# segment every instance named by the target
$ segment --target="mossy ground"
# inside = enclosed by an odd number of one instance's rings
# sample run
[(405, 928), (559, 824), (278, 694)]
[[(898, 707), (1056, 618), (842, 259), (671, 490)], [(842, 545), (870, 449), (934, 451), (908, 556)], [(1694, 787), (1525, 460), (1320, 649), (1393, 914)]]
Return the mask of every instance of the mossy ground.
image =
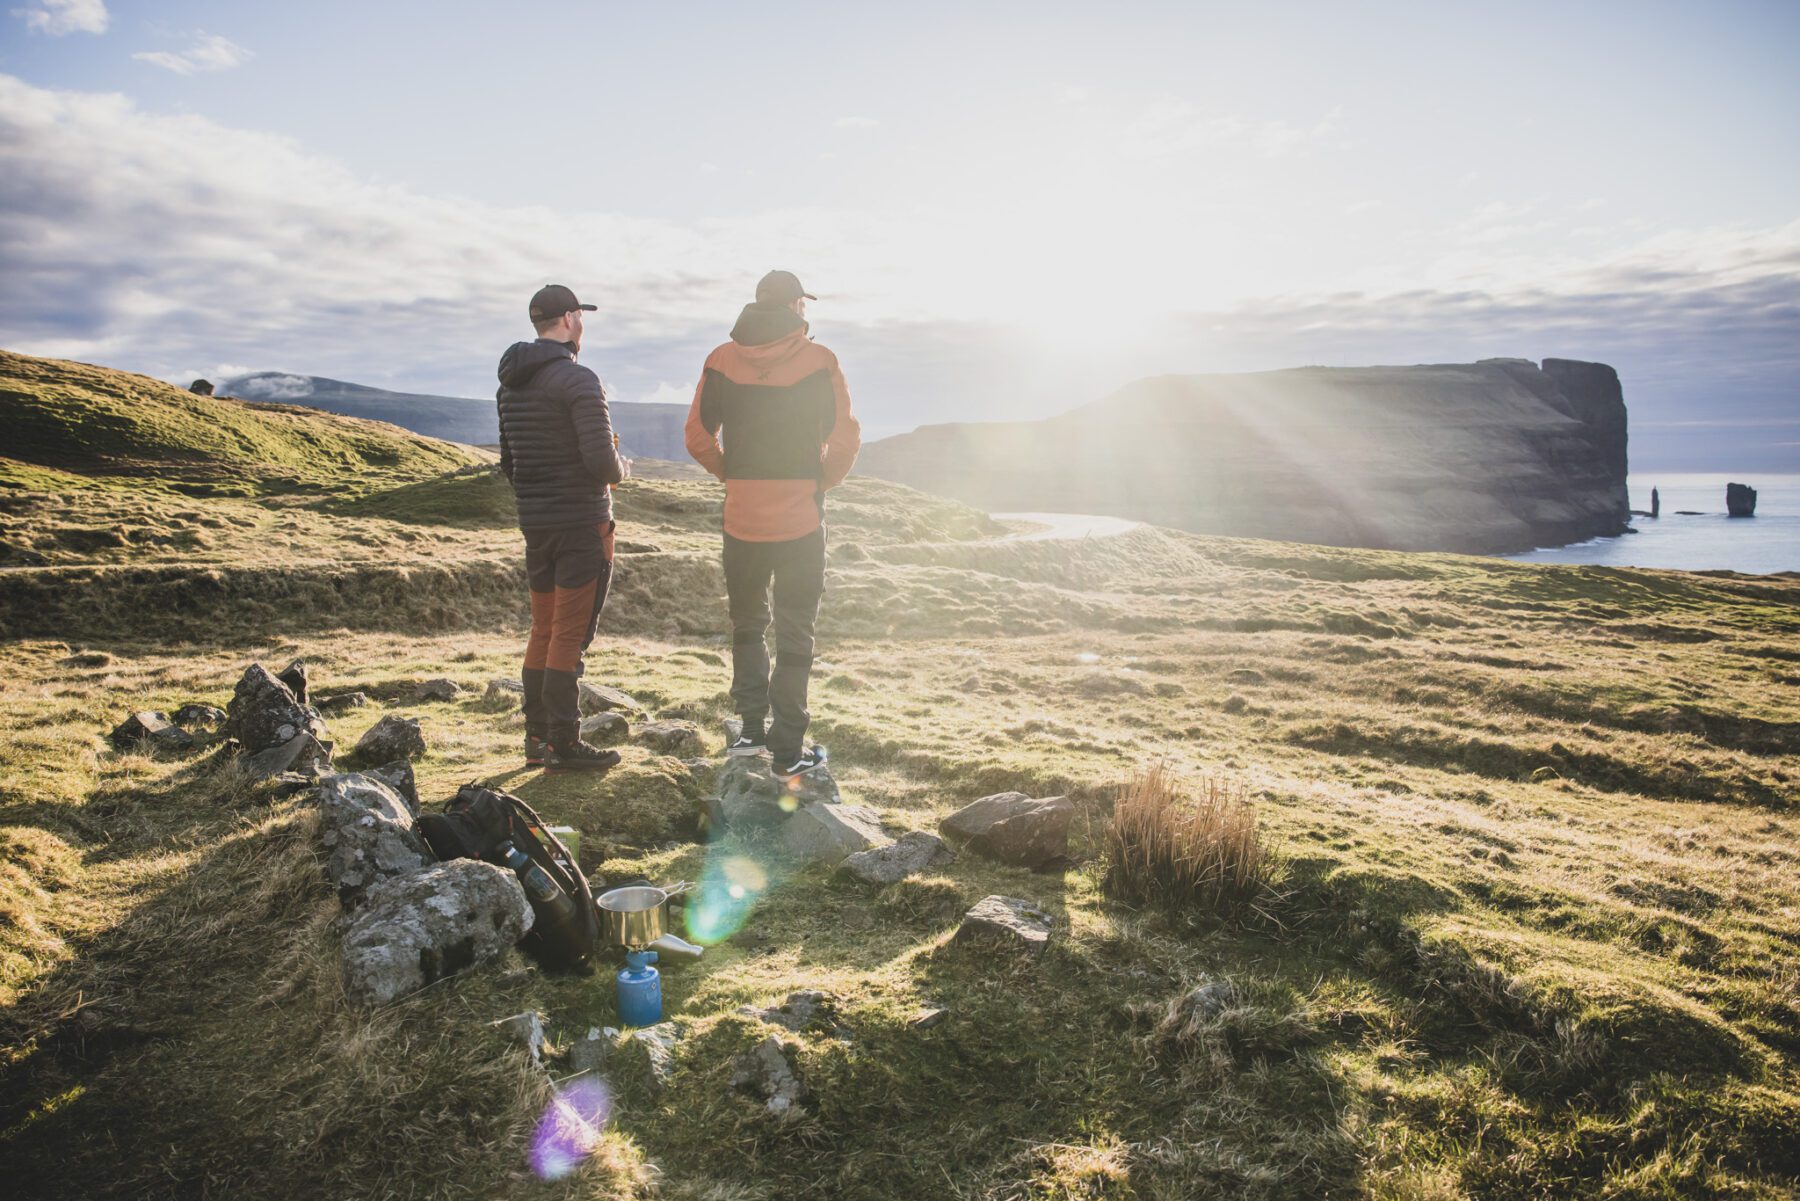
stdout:
[[(812, 1198), (1794, 1197), (1800, 1190), (1800, 582), (1311, 548), (1144, 531), (1082, 543), (997, 542), (986, 518), (863, 480), (847, 489), (834, 547), (812, 709), (845, 793), (899, 829), (928, 828), (960, 803), (1003, 788), (1074, 796), (1078, 851), (1092, 853), (1116, 785), (1151, 759), (1244, 786), (1281, 861), (1274, 894), (1239, 922), (1110, 903), (1092, 860), (1040, 876), (972, 858), (874, 894), (783, 859), (768, 838), (680, 841), (694, 795), (673, 764), (634, 745), (611, 780), (539, 776), (518, 766), (519, 717), (480, 698), (486, 680), (512, 674), (522, 636), (516, 537), (457, 489), (489, 487), (474, 475), (443, 481), (451, 525), (389, 497), (359, 515), (281, 499), (207, 501), (199, 512), (293, 526), (294, 546), (261, 555), (271, 524), (209, 565), (182, 551), (94, 552), (0, 577), (82, 571), (99, 599), (54, 608), (60, 629), (33, 629), (10, 591), (0, 673), (0, 1164), (26, 1195)], [(518, 958), (370, 1014), (346, 1006), (335, 974), (335, 903), (316, 870), (305, 801), (276, 800), (199, 764), (111, 751), (102, 735), (128, 709), (225, 700), (244, 662), (308, 658), (319, 692), (367, 690), (379, 703), (331, 721), (345, 746), (389, 708), (422, 716), (431, 748), (417, 768), (428, 804), (472, 777), (497, 782), (584, 831), (584, 857), (607, 876), (698, 879), (731, 857), (767, 879), (741, 930), (665, 976), (668, 1012), (683, 1027), (672, 1086), (659, 1094), (629, 1058), (610, 1073), (615, 1115), (594, 1162), (560, 1183), (532, 1180), (523, 1153), (550, 1088), (487, 1021), (535, 1006), (564, 1041), (612, 1018), (606, 981), (549, 978)], [(588, 673), (717, 735), (728, 704), (711, 484), (647, 479), (620, 491), (622, 574)], [(772, 1030), (734, 1011), (806, 987), (833, 993), (847, 1036), (789, 1036), (812, 1099), (802, 1120), (778, 1125), (728, 1088), (732, 1057)], [(963, 910), (991, 891), (1034, 899), (1059, 919), (1051, 950), (1037, 964), (1003, 962), (948, 941)], [(1168, 1006), (1205, 977), (1233, 980), (1239, 1000), (1209, 1020), (1174, 1032), (1158, 1025)], [(411, 682), (444, 674), (471, 686), (456, 702), (415, 702)], [(210, 608), (146, 612), (146, 597), (211, 595)], [(211, 574), (212, 593), (180, 592), (157, 572)], [(91, 503), (72, 488), (32, 498), (50, 508)], [(926, 1004), (952, 1010), (929, 1031), (909, 1025)]]

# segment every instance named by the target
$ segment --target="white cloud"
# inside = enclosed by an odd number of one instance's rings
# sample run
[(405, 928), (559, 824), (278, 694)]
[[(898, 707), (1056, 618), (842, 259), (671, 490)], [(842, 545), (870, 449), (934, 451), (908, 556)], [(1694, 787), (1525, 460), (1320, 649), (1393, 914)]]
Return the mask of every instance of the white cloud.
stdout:
[(843, 116), (834, 121), (834, 128), (843, 129), (872, 128), (878, 126), (879, 122), (874, 119), (862, 116)]
[(250, 50), (222, 36), (201, 34), (193, 46), (179, 53), (162, 51), (133, 53), (132, 58), (163, 68), (184, 76), (202, 72), (220, 71), (238, 66), (254, 56)]
[(282, 401), (299, 399), (311, 395), (315, 389), (310, 378), (291, 374), (272, 374), (245, 381), (236, 387), (236, 391), (242, 398), (269, 401)]
[(77, 32), (100, 34), (107, 30), (109, 17), (104, 0), (41, 0), (35, 7), (12, 9), (12, 15), (22, 18), (30, 31), (59, 36)]

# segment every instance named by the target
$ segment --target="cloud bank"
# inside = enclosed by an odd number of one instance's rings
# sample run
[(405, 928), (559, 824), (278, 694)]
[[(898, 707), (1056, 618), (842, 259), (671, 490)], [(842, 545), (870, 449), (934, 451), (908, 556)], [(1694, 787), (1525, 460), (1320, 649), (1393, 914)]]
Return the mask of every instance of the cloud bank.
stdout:
[(101, 34), (108, 28), (109, 14), (103, 0), (41, 0), (35, 7), (12, 9), (12, 15), (22, 19), (29, 30), (51, 36), (60, 36), (78, 32)]
[[(842, 357), (867, 428), (878, 435), (933, 421), (1038, 417), (1092, 400), (1139, 376), (1168, 372), (1247, 370), (1322, 363), (1454, 361), (1502, 355), (1596, 358), (1620, 368), (1634, 416), (1634, 463), (1664, 438), (1670, 455), (1702, 445), (1800, 469), (1789, 428), (1800, 385), (1800, 225), (1664, 233), (1606, 261), (1520, 262), (1493, 256), (1440, 265), (1429, 288), (1296, 293), (1165, 315), (1115, 335), (1095, 336), (1076, 303), (1055, 327), (933, 307), (947, 280), (980, 279), (966, 214), (888, 216), (813, 209), (686, 224), (620, 214), (495, 206), (373, 182), (288, 139), (193, 117), (145, 112), (122, 95), (49, 91), (0, 75), (0, 345), (22, 351), (110, 364), (181, 381), (273, 369), (435, 394), (490, 395), (498, 351), (526, 336), (525, 299), (543, 282), (564, 281), (598, 302), (585, 355), (621, 400), (680, 397), (766, 268), (793, 266), (826, 297), (811, 312), (818, 335)], [(1160, 151), (1223, 136), (1278, 153), (1290, 139), (1285, 129), (1219, 126), (1171, 112), (1156, 131)], [(1471, 227), (1470, 247), (1483, 246), (1483, 230), (1532, 216), (1497, 211)], [(1671, 421), (1717, 421), (1700, 434)]]

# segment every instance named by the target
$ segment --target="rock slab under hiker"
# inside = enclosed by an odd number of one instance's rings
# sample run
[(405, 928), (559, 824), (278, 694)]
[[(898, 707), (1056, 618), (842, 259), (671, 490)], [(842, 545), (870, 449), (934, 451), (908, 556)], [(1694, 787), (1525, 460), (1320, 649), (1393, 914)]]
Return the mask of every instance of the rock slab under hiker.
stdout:
[(783, 843), (789, 853), (798, 857), (836, 866), (851, 854), (882, 844), (887, 839), (877, 813), (867, 807), (808, 801), (782, 825)]
[(698, 727), (693, 722), (682, 720), (667, 720), (648, 723), (640, 726), (632, 740), (659, 753), (679, 757), (689, 757), (701, 754), (705, 749)]
[(384, 780), (363, 772), (329, 776), (320, 783), (317, 796), (320, 814), (319, 839), (327, 853), (325, 872), (347, 907), (359, 904), (378, 883), (417, 871), (433, 862), (433, 856), (415, 830), (413, 813), (401, 796)]
[(1002, 946), (1036, 957), (1044, 953), (1055, 919), (1031, 901), (991, 894), (980, 901), (966, 913), (954, 937), (955, 941)]
[(716, 837), (728, 829), (780, 825), (810, 801), (836, 805), (841, 797), (828, 768), (820, 768), (787, 782), (772, 776), (768, 759), (762, 756), (727, 757), (714, 773), (705, 809), (708, 836)]
[(982, 797), (947, 817), (939, 824), (939, 831), (948, 841), (1004, 863), (1035, 869), (1047, 868), (1068, 859), (1068, 833), (1075, 806), (1066, 796), (1034, 799), (1021, 793), (1011, 792)]
[(329, 732), (318, 712), (299, 701), (290, 687), (260, 664), (252, 664), (244, 673), (236, 686), (221, 733), (236, 740), (246, 753), (251, 754), (288, 743), (300, 734), (309, 734), (324, 747), (330, 748)]
[(530, 928), (534, 917), (522, 887), (510, 871), (481, 861), (464, 859), (437, 864), (376, 884), (350, 924), (342, 945), (341, 964), (345, 989), (352, 1002), (367, 1006), (385, 1005), (444, 977), (500, 959)]
[(637, 700), (619, 689), (603, 685), (598, 685), (582, 681), (579, 686), (579, 710), (583, 717), (605, 711), (641, 711), (643, 707)]
[(787, 1048), (778, 1036), (770, 1035), (735, 1060), (731, 1084), (734, 1089), (750, 1093), (763, 1101), (766, 1111), (777, 1118), (786, 1119), (802, 1114), (801, 1104), (807, 1093), (787, 1055)]
[(956, 855), (939, 836), (923, 831), (913, 831), (884, 846), (878, 846), (851, 854), (840, 865), (840, 872), (866, 884), (884, 887), (935, 867), (945, 866), (955, 861)]
[(370, 763), (385, 763), (416, 758), (425, 752), (426, 744), (419, 719), (396, 713), (389, 713), (382, 716), (358, 741), (355, 748), (355, 756), (360, 761)]

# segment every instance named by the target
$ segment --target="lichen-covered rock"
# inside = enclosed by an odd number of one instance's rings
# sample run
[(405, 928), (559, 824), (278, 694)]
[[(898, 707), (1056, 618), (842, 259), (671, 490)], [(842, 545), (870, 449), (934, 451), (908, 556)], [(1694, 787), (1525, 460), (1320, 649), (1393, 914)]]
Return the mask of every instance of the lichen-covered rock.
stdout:
[(366, 773), (348, 773), (326, 777), (318, 787), (319, 839), (327, 854), (324, 870), (347, 907), (359, 903), (377, 883), (415, 871), (433, 862), (433, 856), (415, 829), (412, 813), (400, 795), (385, 781)]
[(984, 898), (967, 912), (954, 937), (956, 942), (978, 942), (1023, 952), (1034, 957), (1041, 955), (1047, 945), (1055, 920), (1033, 902), (991, 894)]
[(840, 799), (838, 788), (828, 769), (823, 767), (786, 782), (772, 775), (769, 761), (763, 756), (727, 757), (714, 773), (705, 811), (707, 837), (717, 837), (730, 828), (741, 829), (782, 824), (808, 803), (836, 804)]
[(390, 785), (403, 800), (415, 821), (421, 812), (416, 782), (416, 776), (411, 762), (404, 758), (373, 768), (364, 769), (364, 774), (376, 777)]
[(321, 744), (330, 747), (329, 734), (318, 712), (299, 702), (290, 687), (260, 664), (252, 664), (244, 673), (235, 689), (221, 733), (236, 739), (246, 752), (253, 753), (290, 742), (296, 735), (309, 734)]
[(370, 1007), (387, 1004), (454, 973), (496, 961), (530, 929), (534, 915), (521, 886), (512, 872), (485, 862), (466, 859), (431, 865), (374, 886), (349, 926), (342, 945), (341, 964), (345, 991), (353, 1002)]
[(627, 711), (642, 711), (643, 706), (628, 694), (616, 688), (582, 681), (579, 685), (579, 711), (585, 717), (595, 713), (612, 710)]
[(275, 677), (288, 687), (299, 704), (304, 706), (310, 703), (309, 691), (310, 683), (310, 675), (308, 666), (303, 660), (297, 659), (291, 662), (280, 672), (276, 673)]
[(891, 843), (851, 854), (840, 865), (840, 872), (864, 883), (879, 887), (891, 885), (908, 876), (954, 862), (957, 855), (939, 837), (924, 831), (912, 831)]
[(659, 753), (680, 757), (700, 755), (704, 750), (699, 729), (693, 722), (681, 720), (651, 722), (640, 727), (633, 739)]
[(811, 1030), (837, 1030), (839, 1025), (836, 1019), (836, 1001), (831, 995), (822, 991), (809, 989), (793, 992), (779, 1004), (767, 1007), (741, 1006), (736, 1011), (739, 1015), (779, 1026), (795, 1033), (802, 1033)]
[(799, 857), (835, 866), (851, 854), (879, 845), (886, 839), (877, 813), (862, 806), (807, 802), (781, 826), (783, 842), (789, 853)]
[(184, 727), (218, 728), (222, 726), (226, 719), (225, 711), (209, 704), (191, 702), (183, 705), (174, 712), (172, 719), (175, 724)]
[(521, 681), (514, 679), (494, 679), (487, 683), (483, 697), (484, 703), (491, 706), (508, 705), (516, 705), (522, 702), (524, 689)]
[(674, 1078), (674, 1047), (680, 1036), (680, 1031), (672, 1020), (657, 1025), (627, 1031), (620, 1038), (608, 1057), (628, 1074), (638, 1076), (650, 1092), (658, 1093), (667, 1088)]
[(1068, 833), (1075, 806), (1065, 797), (1034, 799), (1021, 793), (1013, 792), (985, 796), (944, 819), (938, 827), (946, 839), (1001, 862), (1038, 870), (1067, 860)]
[(319, 699), (315, 707), (323, 713), (335, 714), (366, 706), (372, 702), (364, 691), (353, 691)]
[(424, 754), (426, 745), (419, 719), (396, 713), (387, 713), (359, 739), (355, 749), (356, 760), (368, 763), (386, 763), (397, 760), (409, 760)]

